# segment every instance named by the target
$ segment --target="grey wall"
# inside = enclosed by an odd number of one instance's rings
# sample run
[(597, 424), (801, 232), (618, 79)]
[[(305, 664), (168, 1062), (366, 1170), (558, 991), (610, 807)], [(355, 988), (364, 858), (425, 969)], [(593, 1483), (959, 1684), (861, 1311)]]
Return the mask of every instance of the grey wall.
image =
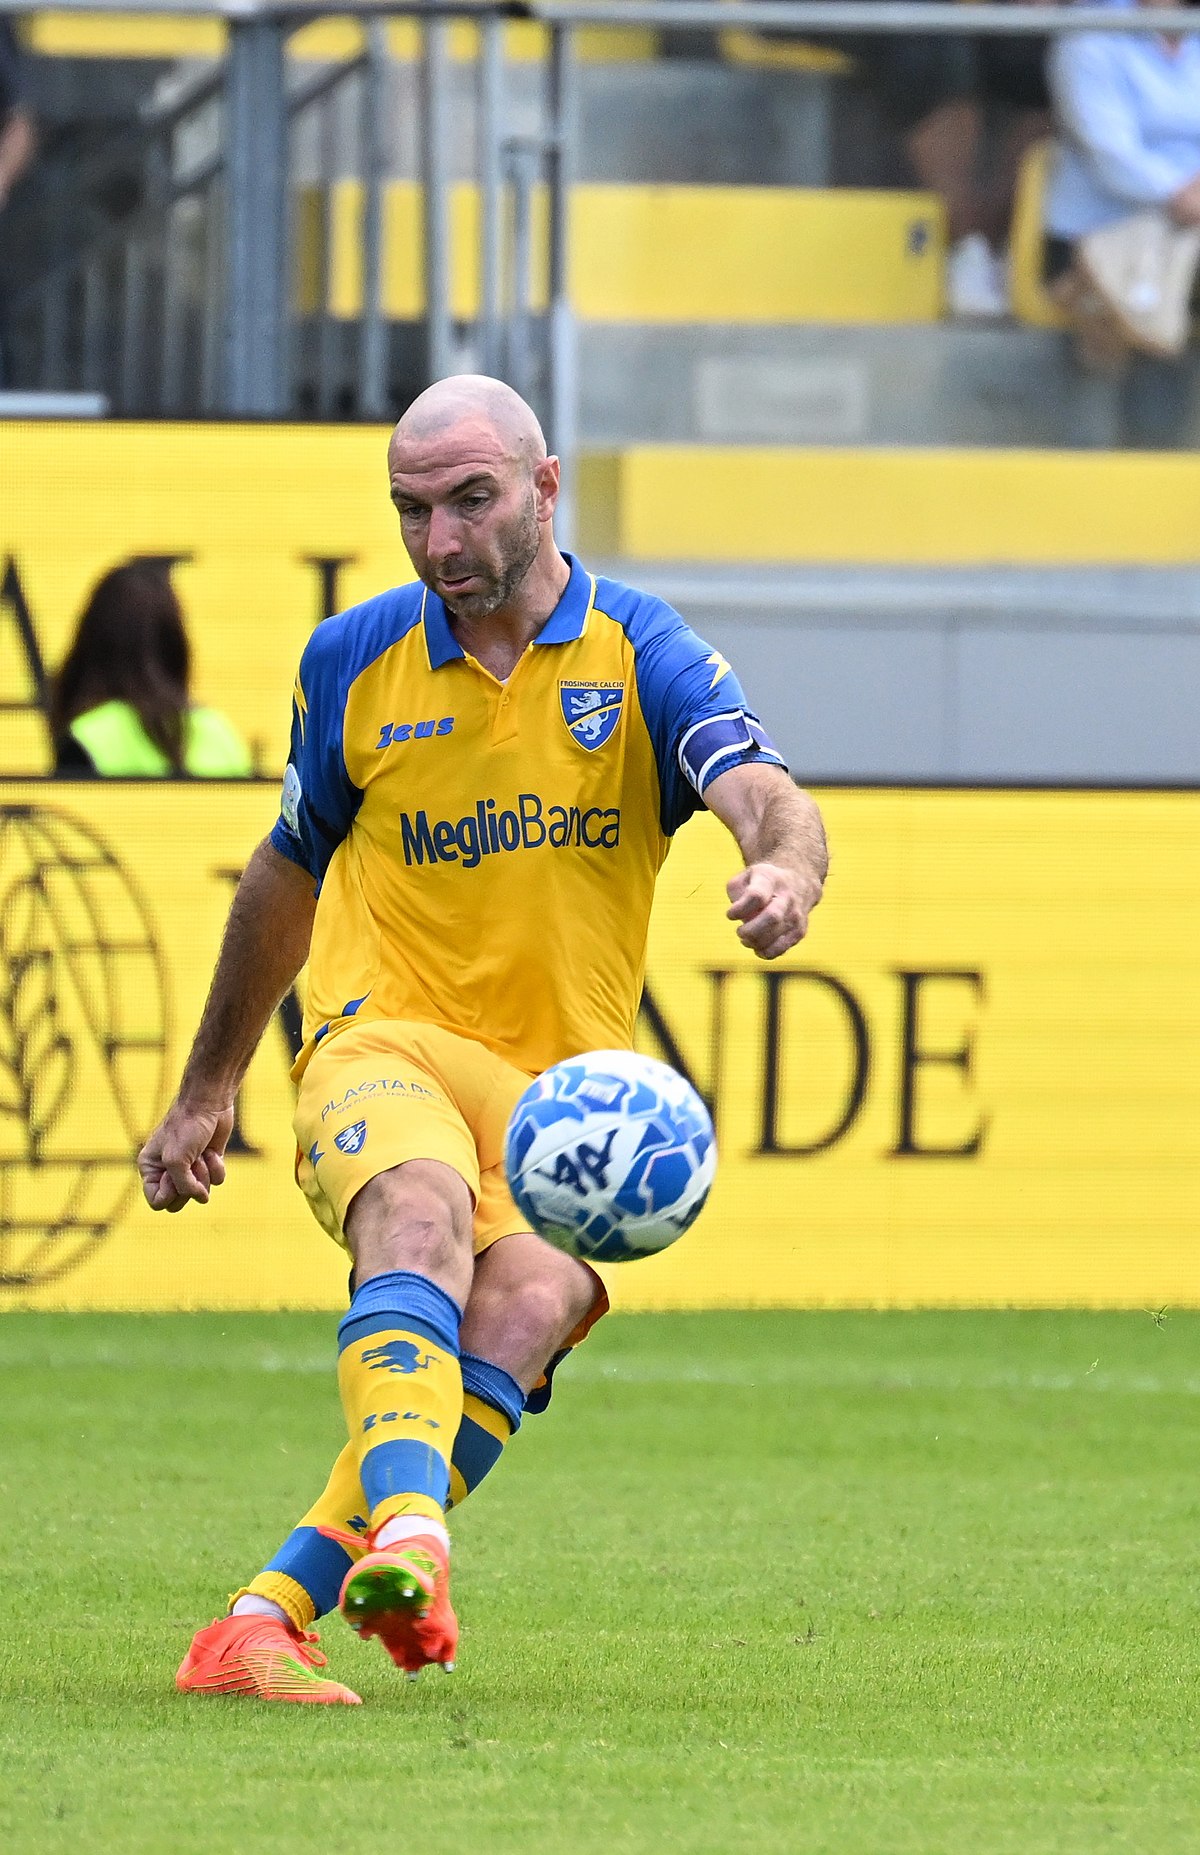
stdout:
[(1200, 783), (1200, 570), (760, 571), (748, 572), (614, 566), (615, 575), (663, 595), (730, 660), (796, 773), (804, 779), (892, 778)]

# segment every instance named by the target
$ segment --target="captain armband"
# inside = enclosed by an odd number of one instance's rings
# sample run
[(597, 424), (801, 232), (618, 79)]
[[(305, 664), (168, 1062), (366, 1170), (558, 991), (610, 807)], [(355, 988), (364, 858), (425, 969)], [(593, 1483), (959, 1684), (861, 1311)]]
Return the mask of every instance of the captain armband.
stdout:
[(700, 796), (715, 776), (747, 762), (774, 764), (785, 768), (785, 762), (756, 718), (742, 710), (735, 710), (708, 717), (694, 724), (683, 735), (678, 748), (678, 762), (685, 777)]

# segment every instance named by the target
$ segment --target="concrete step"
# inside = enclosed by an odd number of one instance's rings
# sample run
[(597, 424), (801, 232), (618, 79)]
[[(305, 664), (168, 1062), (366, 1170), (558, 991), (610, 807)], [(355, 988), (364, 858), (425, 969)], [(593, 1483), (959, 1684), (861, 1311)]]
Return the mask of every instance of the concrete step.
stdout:
[[(1200, 449), (1200, 356), (1193, 356), (1180, 379), (1141, 369), (1122, 385), (1079, 374), (1061, 334), (1018, 327), (975, 328), (946, 322), (927, 325), (770, 327), (679, 324), (669, 327), (587, 322), (578, 327), (579, 431), (584, 450), (611, 455), (646, 444), (717, 446), (903, 446)], [(413, 320), (392, 324), (390, 378), (396, 415), (421, 388), (424, 366), (420, 326)], [(358, 323), (348, 318), (330, 324), (327, 341), (333, 375), (328, 409), (353, 418)], [(312, 317), (302, 317), (295, 346), (306, 411), (318, 367), (319, 331)], [(468, 371), (481, 363), (471, 327), (461, 325), (454, 365)], [(544, 404), (545, 380), (530, 383), (535, 404)]]
[[(655, 328), (614, 323), (586, 325), (581, 331), (581, 426), (590, 444), (619, 446), (645, 441), (712, 444), (907, 444), (1072, 446), (1200, 444), (1199, 363), (1194, 357), (1182, 390), (1147, 367), (1122, 387), (1078, 372), (1062, 334), (1012, 325), (974, 326), (945, 322), (932, 325)], [(1155, 427), (1155, 411), (1177, 419), (1174, 433)]]

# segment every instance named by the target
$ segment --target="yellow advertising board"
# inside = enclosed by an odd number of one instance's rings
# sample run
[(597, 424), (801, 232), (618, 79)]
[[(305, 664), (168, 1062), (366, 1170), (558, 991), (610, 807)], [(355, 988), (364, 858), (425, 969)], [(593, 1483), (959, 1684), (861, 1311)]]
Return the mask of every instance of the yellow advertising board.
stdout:
[[(820, 793), (835, 857), (829, 893), (802, 948), (771, 966), (742, 953), (724, 916), (724, 883), (738, 861), (729, 838), (707, 817), (684, 828), (663, 872), (653, 925), (642, 1043), (690, 1072), (713, 1104), (722, 1159), (711, 1202), (694, 1230), (665, 1256), (608, 1272), (617, 1305), (632, 1309), (729, 1306), (1200, 1305), (1200, 794), (836, 789)], [(345, 1259), (321, 1233), (292, 1184), (288, 1013), (272, 1026), (245, 1081), (228, 1181), (207, 1209), (154, 1217), (139, 1200), (132, 1153), (167, 1101), (202, 1004), (233, 882), (275, 812), (274, 786), (0, 782), (0, 1308), (335, 1308), (343, 1302)]]
[[(167, 560), (191, 628), (196, 698), (226, 711), (250, 744), (260, 770), (278, 774), (286, 757), (292, 672), (311, 630), (321, 618), (413, 576), (386, 490), (386, 427), (358, 426), (7, 422), (0, 435), (0, 777), (40, 774), (52, 765), (38, 682), (64, 655), (86, 595), (101, 573), (136, 554)], [(578, 502), (596, 543), (630, 560), (965, 563), (1194, 562), (1200, 552), (1200, 461), (1186, 456), (877, 449), (739, 450), (645, 447), (581, 460)]]
[(8, 706), (0, 749), (0, 774), (40, 773), (50, 769), (50, 744), (36, 700), (36, 663), (51, 669), (62, 660), (89, 589), (103, 572), (135, 555), (166, 560), (190, 626), (196, 698), (228, 712), (265, 772), (280, 772), (286, 759), (293, 673), (311, 630), (326, 615), (413, 577), (388, 494), (385, 427), (70, 424), (42, 422), (5, 426), (0, 434), (0, 703)]

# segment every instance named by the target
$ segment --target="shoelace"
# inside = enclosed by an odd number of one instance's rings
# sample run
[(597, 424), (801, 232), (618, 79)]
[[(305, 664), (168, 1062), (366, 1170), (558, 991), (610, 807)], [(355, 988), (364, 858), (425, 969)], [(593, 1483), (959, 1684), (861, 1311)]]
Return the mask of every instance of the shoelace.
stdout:
[(349, 1531), (329, 1526), (319, 1526), (313, 1529), (323, 1536), (337, 1543), (361, 1556), (370, 1549), (367, 1539), (363, 1536)]
[(321, 1668), (327, 1665), (328, 1657), (317, 1645), (319, 1641), (319, 1634), (314, 1630), (295, 1632), (297, 1651), (301, 1659), (311, 1668)]

